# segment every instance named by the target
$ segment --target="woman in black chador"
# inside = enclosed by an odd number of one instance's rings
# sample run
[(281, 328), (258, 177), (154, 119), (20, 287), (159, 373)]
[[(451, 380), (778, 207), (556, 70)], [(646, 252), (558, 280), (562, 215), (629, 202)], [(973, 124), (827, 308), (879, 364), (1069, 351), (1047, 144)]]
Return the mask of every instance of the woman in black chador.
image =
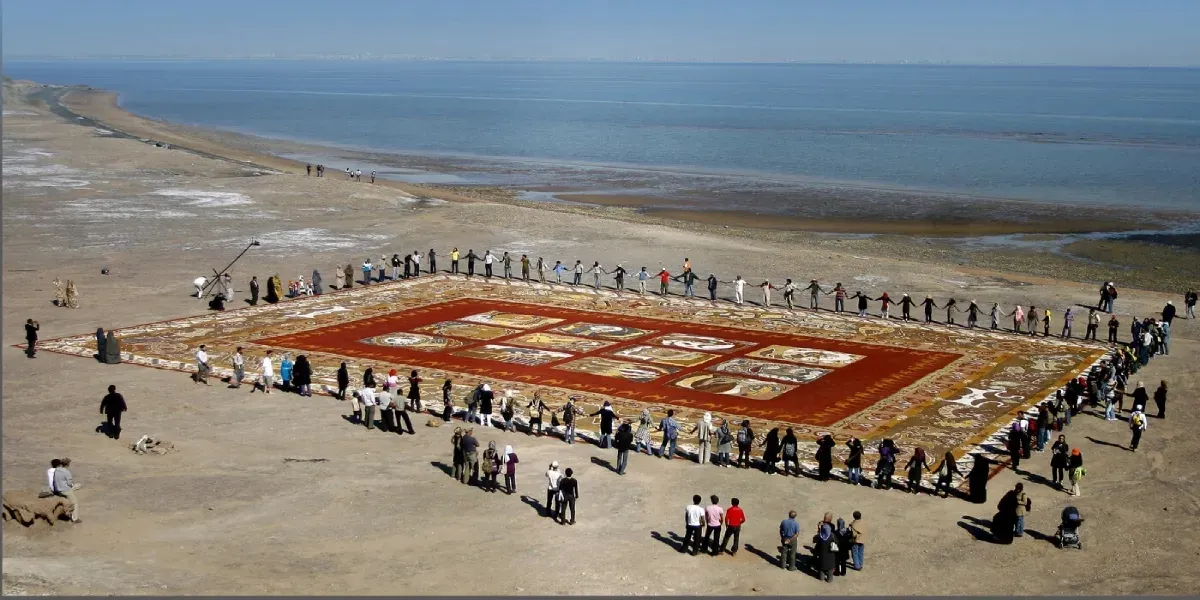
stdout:
[(768, 432), (762, 445), (765, 447), (763, 458), (768, 473), (773, 474), (776, 472), (776, 463), (778, 462), (780, 449), (779, 428), (775, 427)]
[(987, 499), (987, 492), (986, 488), (990, 472), (991, 461), (981, 454), (973, 454), (974, 463), (967, 476), (969, 489), (968, 500), (973, 503), (980, 504), (986, 503)]

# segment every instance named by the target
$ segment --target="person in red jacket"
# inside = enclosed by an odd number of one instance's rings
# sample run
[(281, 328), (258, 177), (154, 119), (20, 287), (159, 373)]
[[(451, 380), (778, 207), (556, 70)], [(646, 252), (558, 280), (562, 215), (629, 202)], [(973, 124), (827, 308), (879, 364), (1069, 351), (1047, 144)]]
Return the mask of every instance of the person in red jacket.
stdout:
[(728, 542), (732, 536), (733, 539), (733, 546), (730, 554), (735, 556), (739, 548), (741, 526), (745, 523), (746, 519), (743, 510), (739, 507), (739, 498), (732, 498), (730, 507), (725, 514), (725, 520), (726, 530), (721, 545), (721, 552), (727, 551)]

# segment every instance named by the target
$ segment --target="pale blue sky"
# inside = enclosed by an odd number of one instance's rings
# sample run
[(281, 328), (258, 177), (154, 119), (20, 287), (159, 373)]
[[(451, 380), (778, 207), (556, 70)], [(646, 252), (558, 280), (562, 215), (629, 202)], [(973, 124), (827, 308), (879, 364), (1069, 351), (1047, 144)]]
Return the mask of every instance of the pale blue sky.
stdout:
[(866, 0), (838, 2), (797, 0), (395, 0), (333, 2), (310, 0), (89, 0), (3, 0), (3, 49), (6, 56), (170, 56), (195, 57), (387, 54), (438, 57), (658, 59), (719, 61), (894, 62), (908, 61), (1143, 66), (1200, 66), (1200, 0), (1004, 0)]

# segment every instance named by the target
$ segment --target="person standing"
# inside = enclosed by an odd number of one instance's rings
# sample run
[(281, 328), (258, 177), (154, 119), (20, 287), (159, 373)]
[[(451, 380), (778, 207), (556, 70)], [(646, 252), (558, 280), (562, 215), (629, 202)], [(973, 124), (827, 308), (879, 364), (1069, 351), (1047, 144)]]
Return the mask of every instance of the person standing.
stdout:
[(638, 422), (638, 428), (634, 436), (634, 452), (640, 452), (644, 448), (647, 455), (653, 456), (654, 452), (652, 448), (651, 433), (651, 429), (654, 425), (652, 417), (649, 409), (643, 409)]
[(1031, 500), (1023, 488), (1023, 483), (1017, 483), (1014, 490), (1016, 493), (1016, 508), (1015, 529), (1013, 535), (1016, 537), (1024, 537), (1025, 517), (1031, 509)]
[(565, 427), (564, 436), (564, 442), (573, 445), (576, 437), (576, 415), (577, 410), (575, 404), (577, 396), (570, 396), (567, 402), (561, 409), (563, 416), (563, 422)]
[(798, 440), (792, 428), (787, 428), (786, 432), (781, 445), (783, 468), (783, 475), (787, 476), (791, 474), (791, 470), (794, 466), (797, 477), (800, 473), (800, 468), (798, 462)]
[(375, 408), (377, 403), (375, 395), (375, 383), (373, 377), (368, 382), (364, 382), (364, 386), (360, 389), (360, 400), (362, 405), (364, 425), (369, 430), (374, 429), (374, 420)]
[(231, 360), (234, 372), (232, 384), (233, 388), (240, 388), (240, 387), (245, 376), (244, 363), (244, 357), (242, 353), (243, 347), (237, 347)]
[(630, 423), (622, 423), (615, 435), (613, 443), (617, 451), (617, 475), (624, 475), (627, 467), (630, 451), (634, 442), (634, 437)]
[(549, 466), (546, 473), (547, 483), (547, 492), (544, 516), (549, 518), (556, 519), (561, 508), (560, 493), (560, 483), (562, 478), (562, 474), (559, 470), (559, 462), (553, 461)]
[(338, 389), (338, 397), (341, 401), (346, 399), (346, 392), (349, 387), (349, 374), (347, 364), (346, 362), (342, 362), (336, 374)]
[[(782, 547), (781, 558), (781, 567), (785, 568), (789, 571), (794, 571), (796, 567), (797, 542), (799, 534), (799, 525), (796, 519), (797, 512), (793, 510), (788, 512), (788, 517), (782, 521), (779, 527), (779, 533)], [(699, 502), (699, 496), (697, 496), (695, 501)]]
[(412, 370), (408, 378), (409, 388), (407, 397), (412, 409), (419, 412), (423, 410), (422, 408), (420, 384), (424, 381), (419, 375), (417, 370)]
[(484, 383), (479, 390), (478, 396), (479, 408), (480, 412), (479, 415), (480, 423), (486, 428), (491, 428), (493, 409), (494, 393), (489, 384)]
[(700, 495), (694, 495), (692, 499), (692, 503), (685, 508), (685, 534), (682, 546), (681, 551), (688, 554), (690, 545), (690, 553), (693, 557), (697, 554), (702, 543), (701, 536), (701, 529), (706, 517), (706, 512), (704, 508), (700, 506), (702, 500)]
[(480, 258), (474, 253), (473, 249), (469, 249), (467, 256), (466, 255), (468, 269), (467, 276), (469, 278), (473, 276), (475, 272), (475, 261)]
[[(735, 557), (739, 549), (741, 527), (746, 521), (743, 509), (740, 506), (740, 500), (737, 498), (732, 498), (730, 508), (725, 511), (725, 532), (721, 542), (720, 552), (728, 552)], [(731, 537), (733, 541), (732, 551), (727, 550)]]
[(601, 275), (606, 273), (599, 261), (595, 261), (593, 265), (588, 271), (593, 275), (593, 286), (596, 291), (601, 290)]
[(1089, 308), (1087, 320), (1087, 327), (1085, 335), (1085, 340), (1091, 340), (1095, 342), (1099, 324), (1099, 316), (1094, 308)]
[(516, 465), (520, 462), (511, 445), (506, 445), (501, 460), (502, 469), (504, 470), (505, 486), (506, 495), (510, 495), (517, 490), (516, 479)]
[(580, 285), (582, 276), (584, 269), (581, 260), (577, 260), (573, 268), (573, 277), (571, 285), (576, 286)]
[(1143, 433), (1147, 427), (1147, 419), (1145, 414), (1135, 406), (1134, 410), (1131, 414), (1129, 420), (1129, 425), (1132, 432), (1132, 438), (1129, 446), (1130, 450), (1136, 452), (1140, 442)]
[(79, 516), (79, 504), (75, 492), (81, 487), (74, 483), (72, 472), (68, 469), (72, 461), (68, 458), (61, 458), (61, 466), (55, 470), (51, 490), (55, 495), (65, 498), (68, 502), (68, 517), (71, 522), (76, 523), (82, 522)]
[(844, 311), (844, 304), (847, 294), (846, 290), (841, 282), (838, 282), (833, 289), (833, 294), (835, 297), (835, 312), (840, 313)]
[(861, 465), (865, 449), (861, 441), (857, 438), (853, 438), (846, 443), (850, 453), (846, 460), (847, 472), (847, 476), (849, 483), (856, 486), (860, 484), (862, 473)]
[(494, 256), (490, 250), (486, 250), (484, 255), (483, 260), (485, 268), (485, 278), (491, 278), (493, 274), (492, 272), (493, 264), (496, 260)]
[(921, 482), (923, 473), (929, 469), (926, 453), (921, 447), (915, 449), (906, 466), (909, 493), (918, 494), (921, 492)]
[(293, 382), (299, 395), (303, 397), (311, 397), (311, 384), (312, 368), (305, 355), (299, 355), (293, 367)]
[[(40, 330), (40, 323), (29, 318), (25, 325), (25, 336), (27, 344), (26, 353), (29, 358), (36, 358), (36, 346), (38, 339), (38, 333)], [(100, 355), (103, 355), (102, 350)]]
[(451, 273), (455, 275), (459, 274), (459, 265), (460, 255), (459, 251), (457, 247), (453, 247), (450, 254), (451, 264)]
[(512, 259), (509, 253), (506, 250), (503, 254), (501, 262), (503, 267), (503, 278), (506, 280), (510, 280), (512, 277)]
[(832, 524), (823, 521), (818, 528), (818, 533), (813, 537), (814, 554), (818, 579), (828, 583), (832, 583), (833, 572), (836, 567), (836, 554), (834, 550), (835, 541)]
[(719, 504), (719, 497), (713, 494), (710, 498), (711, 504), (705, 508), (705, 512), (706, 528), (703, 545), (705, 550), (712, 556), (716, 556), (720, 554), (721, 531), (724, 523), (724, 510)]
[[(260, 383), (265, 393), (269, 394), (273, 386), (273, 373), (272, 350), (267, 350), (263, 358), (260, 363)], [(252, 388), (250, 393), (254, 393), (254, 388)]]
[(249, 285), (251, 296), (249, 304), (252, 306), (256, 306), (259, 298), (260, 289), (260, 285), (257, 279), (257, 276), (253, 276)]
[(201, 344), (195, 355), (197, 366), (197, 371), (195, 379), (196, 383), (202, 383), (209, 386), (208, 377), (211, 370), (209, 363), (209, 357), (206, 351), (206, 346)]
[(1157, 413), (1156, 417), (1160, 419), (1165, 419), (1165, 407), (1167, 399), (1168, 388), (1165, 380), (1161, 380), (1159, 386), (1154, 394), (1154, 399), (1157, 409)]
[(733, 282), (734, 290), (734, 300), (736, 305), (741, 306), (744, 301), (744, 289), (747, 282), (738, 274)]
[(986, 503), (987, 499), (987, 491), (986, 487), (990, 473), (991, 460), (981, 454), (973, 454), (974, 462), (970, 471), (967, 476), (969, 488), (968, 498), (970, 502), (978, 504)]
[(376, 175), (376, 171), (372, 170), (370, 174), (370, 183), (373, 184), (375, 183)]
[[(659, 457), (671, 460), (676, 451), (677, 438), (679, 426), (677, 422), (674, 418), (674, 409), (668, 409), (666, 417), (659, 422), (658, 430), (663, 432), (663, 439), (659, 451)], [(697, 495), (697, 502), (700, 500)]]
[(1063, 489), (1067, 467), (1069, 463), (1070, 449), (1066, 441), (1065, 435), (1060, 435), (1055, 443), (1051, 447), (1052, 455), (1051, 462), (1053, 482), (1059, 489)]
[(1083, 466), (1083, 460), (1080, 452), (1078, 448), (1072, 449), (1068, 464), (1068, 476), (1071, 483), (1070, 495), (1077, 497), (1081, 495), (1080, 486), (1080, 482), (1082, 478), (1086, 473)]
[(464, 432), (459, 444), (463, 457), (463, 470), (461, 475), (460, 482), (464, 484), (478, 483), (479, 460), (478, 457), (478, 442), (473, 435), (473, 428), (467, 428)]
[(403, 399), (395, 399), (395, 426), (398, 434), (403, 434), (406, 428), (409, 435), (415, 435), (415, 431), (413, 427), (408, 413), (409, 409), (409, 404)]
[(832, 469), (833, 449), (836, 445), (836, 443), (831, 435), (827, 434), (818, 439), (817, 444), (818, 448), (815, 457), (818, 463), (818, 479), (821, 481), (827, 481), (830, 477)]
[(1187, 318), (1192, 319), (1196, 318), (1195, 308), (1198, 296), (1197, 292), (1190, 288), (1185, 294), (1184, 303), (1185, 301), (1185, 310)]
[(942, 461), (936, 468), (937, 478), (934, 490), (934, 494), (945, 498), (949, 497), (952, 487), (954, 475), (962, 476), (952, 453), (947, 450)]
[(481, 486), (486, 492), (495, 493), (498, 487), (497, 477), (501, 467), (500, 456), (496, 449), (496, 445), (495, 441), (488, 441), (488, 447), (483, 453), (480, 464), (480, 468), (484, 478)]
[(373, 270), (373, 266), (369, 256), (364, 262), (361, 268), (363, 275), (363, 285), (370, 285), (372, 278), (371, 274)]
[(442, 418), (443, 422), (449, 423), (453, 417), (454, 407), (451, 399), (451, 395), (453, 388), (453, 384), (451, 379), (446, 379), (443, 384), (442, 389), (442, 397), (443, 403)]
[(702, 465), (709, 463), (711, 438), (713, 434), (712, 417), (710, 412), (705, 412), (700, 420), (694, 426), (693, 431), (697, 434), (698, 450), (697, 462)]
[(755, 437), (754, 433), (750, 426), (750, 421), (747, 419), (742, 422), (736, 438), (738, 449), (738, 453), (737, 464), (738, 468), (749, 468), (751, 464), (751, 458), (750, 453)]
[(809, 305), (810, 309), (815, 311), (819, 309), (819, 294), (824, 292), (819, 284), (817, 279), (812, 279), (809, 284), (805, 289), (810, 292), (810, 301)]
[(530, 260), (526, 254), (522, 254), (520, 261), (521, 265), (522, 277), (523, 282), (529, 282), (530, 278), (530, 272), (531, 264)]
[(1048, 403), (1044, 403), (1038, 406), (1038, 411), (1036, 419), (1037, 433), (1036, 431), (1037, 439), (1036, 448), (1038, 452), (1044, 451), (1045, 445), (1049, 442), (1050, 430), (1050, 413)]
[[(565, 524), (574, 525), (576, 522), (576, 502), (579, 497), (579, 488), (577, 480), (573, 476), (573, 471), (570, 467), (565, 470), (565, 476), (560, 482), (560, 491), (563, 505), (560, 508), (560, 524)], [(568, 522), (567, 518), (567, 511), (570, 510), (570, 518)]]
[(612, 444), (613, 426), (614, 420), (617, 416), (612, 407), (609, 401), (606, 400), (598, 411), (588, 416), (600, 416), (600, 434), (599, 447), (605, 449), (610, 448)]
[(794, 309), (794, 297), (797, 287), (791, 278), (787, 278), (783, 287), (783, 297), (786, 305), (789, 310)]
[(545, 277), (546, 263), (543, 257), (538, 257), (536, 267), (539, 283), (546, 284)]
[(127, 405), (125, 400), (121, 394), (117, 392), (115, 385), (108, 385), (108, 395), (104, 396), (100, 404), (100, 413), (106, 415), (106, 424), (107, 434), (114, 439), (120, 439), (122, 413), (127, 410)]
[(864, 546), (866, 535), (866, 527), (860, 511), (853, 511), (853, 520), (849, 525), (851, 532), (850, 544), (852, 568), (857, 571), (862, 571), (864, 564)]

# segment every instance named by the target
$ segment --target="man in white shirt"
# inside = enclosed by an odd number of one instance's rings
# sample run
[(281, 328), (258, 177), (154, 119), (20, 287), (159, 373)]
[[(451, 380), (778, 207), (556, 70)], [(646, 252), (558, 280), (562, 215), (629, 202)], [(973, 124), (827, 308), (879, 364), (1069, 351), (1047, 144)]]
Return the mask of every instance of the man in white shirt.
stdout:
[(419, 276), (421, 268), (420, 263), (422, 257), (419, 252), (414, 250), (412, 255), (413, 273), (414, 276)]
[(742, 305), (744, 300), (744, 289), (746, 282), (739, 274), (733, 283), (734, 285), (735, 304)]
[(364, 386), (360, 391), (360, 397), (363, 409), (364, 418), (365, 424), (367, 429), (374, 429), (374, 417), (376, 402), (374, 387), (370, 387)]
[(41, 497), (47, 497), (54, 494), (54, 478), (55, 472), (61, 465), (60, 459), (54, 458), (51, 462), (51, 466), (47, 472), (47, 485), (46, 489), (42, 491)]
[(558, 500), (559, 486), (562, 474), (559, 470), (559, 463), (553, 460), (546, 474), (548, 480), (546, 508), (546, 512), (544, 516), (556, 518), (561, 507), (561, 500)]
[[(260, 364), (260, 382), (265, 393), (270, 394), (273, 386), (273, 375), (272, 350), (267, 350), (265, 355)], [(252, 388), (251, 393), (255, 390)]]
[(687, 553), (690, 544), (691, 548), (690, 554), (695, 556), (698, 552), (701, 541), (701, 529), (706, 516), (704, 508), (700, 506), (702, 499), (700, 495), (694, 495), (692, 504), (688, 505), (685, 510), (685, 529), (686, 531), (681, 551)]
[(235, 353), (232, 358), (232, 363), (234, 371), (233, 380), (233, 388), (239, 388), (245, 375), (244, 364), (244, 358), (242, 354), (243, 348), (239, 346), (236, 349)]
[(492, 277), (492, 266), (495, 260), (495, 256), (488, 249), (484, 254), (485, 276), (489, 278)]
[(197, 371), (195, 379), (196, 383), (203, 383), (209, 386), (208, 377), (211, 370), (209, 363), (209, 359), (205, 345), (201, 344), (195, 355), (197, 363)]

